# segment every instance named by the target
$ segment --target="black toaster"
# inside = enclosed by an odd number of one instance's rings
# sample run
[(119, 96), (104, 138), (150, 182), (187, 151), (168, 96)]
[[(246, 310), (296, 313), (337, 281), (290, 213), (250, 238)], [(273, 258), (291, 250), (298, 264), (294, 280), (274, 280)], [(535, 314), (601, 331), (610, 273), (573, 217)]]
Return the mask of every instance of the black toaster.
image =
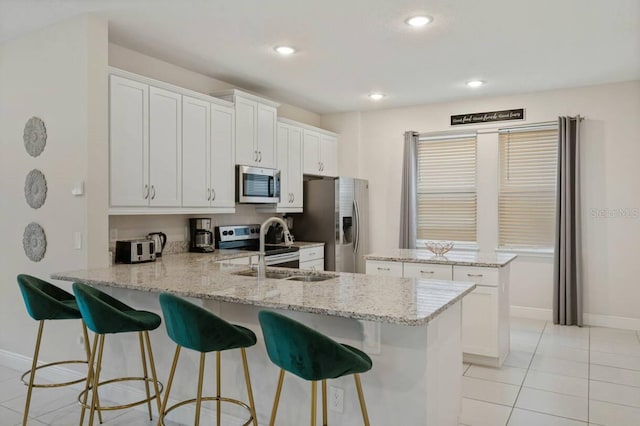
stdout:
[(116, 241), (115, 254), (115, 263), (124, 263), (128, 264), (148, 262), (152, 262), (156, 260), (155, 247), (153, 240), (141, 239), (135, 240), (122, 240)]

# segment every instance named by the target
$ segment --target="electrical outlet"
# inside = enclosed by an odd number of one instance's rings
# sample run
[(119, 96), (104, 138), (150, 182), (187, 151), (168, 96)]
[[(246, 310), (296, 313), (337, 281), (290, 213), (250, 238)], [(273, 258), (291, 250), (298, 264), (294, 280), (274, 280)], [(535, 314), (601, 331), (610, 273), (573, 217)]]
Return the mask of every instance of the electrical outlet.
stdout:
[(77, 339), (77, 344), (84, 347), (85, 343), (84, 337), (83, 335), (79, 335)]
[(328, 394), (328, 406), (329, 410), (340, 413), (343, 413), (344, 403), (344, 390), (338, 387), (330, 386)]
[(115, 242), (118, 238), (118, 229), (116, 228), (111, 228), (109, 234), (110, 241)]

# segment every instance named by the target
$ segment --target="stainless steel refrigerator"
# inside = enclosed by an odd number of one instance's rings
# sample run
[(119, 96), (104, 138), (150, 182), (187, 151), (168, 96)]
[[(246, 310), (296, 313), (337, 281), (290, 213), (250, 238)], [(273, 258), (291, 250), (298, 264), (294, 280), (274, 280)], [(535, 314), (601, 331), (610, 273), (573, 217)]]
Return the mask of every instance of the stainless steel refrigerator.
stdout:
[(293, 233), (296, 239), (302, 241), (325, 242), (325, 270), (333, 271), (365, 273), (365, 264), (363, 256), (368, 254), (369, 244), (369, 213), (368, 180), (340, 177), (333, 179), (319, 179), (305, 180), (303, 188), (303, 205), (304, 213), (292, 215), (294, 219), (294, 226)]

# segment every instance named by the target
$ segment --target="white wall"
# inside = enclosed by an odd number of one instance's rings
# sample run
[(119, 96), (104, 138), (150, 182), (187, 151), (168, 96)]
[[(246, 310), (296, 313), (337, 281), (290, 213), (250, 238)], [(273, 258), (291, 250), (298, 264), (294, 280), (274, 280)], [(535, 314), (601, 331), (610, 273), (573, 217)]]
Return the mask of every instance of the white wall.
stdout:
[[(0, 247), (0, 325), (0, 349), (32, 357), (37, 326), (28, 316), (16, 282), (16, 275), (22, 273), (34, 275), (47, 279), (52, 272), (105, 265), (109, 259), (105, 246), (107, 238), (107, 167), (103, 164), (107, 154), (107, 118), (106, 113), (107, 91), (107, 23), (95, 18), (85, 16), (71, 19), (0, 45), (0, 191), (2, 195), (0, 221), (2, 240)], [(59, 321), (46, 326), (42, 354), (43, 359), (67, 359), (83, 355), (83, 347), (76, 343), (81, 331), (79, 321)], [(48, 244), (45, 258), (36, 264), (26, 258), (22, 245), (22, 232), (30, 221), (38, 222), (45, 230)], [(44, 120), (48, 136), (45, 151), (34, 159), (25, 152), (22, 139), (24, 125), (32, 115)], [(36, 211), (27, 205), (23, 192), (26, 174), (33, 168), (39, 168), (46, 176), (48, 191), (46, 203)], [(86, 196), (72, 196), (71, 191), (74, 184), (84, 180)], [(74, 249), (74, 232), (82, 232), (82, 249)]]
[[(466, 113), (524, 107), (528, 123), (556, 120), (559, 115), (582, 115), (587, 117), (582, 126), (583, 197), (582, 201), (585, 289), (585, 313), (640, 319), (640, 287), (638, 281), (640, 262), (635, 261), (640, 235), (640, 218), (597, 218), (592, 216), (593, 209), (640, 208), (640, 169), (637, 164), (640, 153), (640, 81), (587, 87), (410, 107), (323, 116), (322, 127), (341, 133), (344, 129), (352, 136), (340, 138), (339, 158), (358, 157), (359, 162), (341, 161), (339, 173), (368, 179), (370, 183), (371, 237), (372, 251), (380, 251), (388, 247), (397, 247), (403, 134), (407, 130), (426, 132), (451, 130), (449, 119), (452, 114)], [(512, 267), (512, 305), (546, 309), (551, 309), (552, 258), (527, 258), (523, 256)], [(496, 168), (497, 146), (486, 148), (496, 139), (488, 135), (479, 138), (479, 185), (485, 185), (480, 191), (492, 192), (485, 187), (494, 177), (489, 169)], [(482, 250), (493, 250), (496, 241), (497, 219), (483, 208), (479, 205), (479, 235)], [(496, 128), (495, 124), (472, 127), (479, 129)]]

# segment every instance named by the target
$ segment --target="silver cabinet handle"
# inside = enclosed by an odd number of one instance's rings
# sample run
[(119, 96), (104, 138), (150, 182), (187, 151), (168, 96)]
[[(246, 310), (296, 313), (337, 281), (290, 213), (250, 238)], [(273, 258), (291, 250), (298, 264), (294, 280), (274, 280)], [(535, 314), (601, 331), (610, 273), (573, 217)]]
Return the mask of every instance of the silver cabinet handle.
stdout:
[(150, 185), (146, 184), (144, 186), (144, 199), (148, 199), (149, 195), (149, 186)]
[(258, 151), (256, 150), (254, 150), (254, 161), (256, 161), (257, 163), (258, 159)]
[(292, 204), (295, 200), (295, 195), (296, 194), (292, 193)]
[(377, 267), (377, 270), (382, 271), (390, 271), (390, 268)]
[(211, 200), (214, 201), (216, 198), (216, 192), (214, 188), (211, 188), (212, 196)]
[(151, 200), (154, 200), (156, 195), (155, 185), (151, 185), (151, 191), (152, 195), (151, 196)]
[(318, 162), (318, 170), (321, 171), (321, 162)]
[(261, 151), (258, 151), (258, 162), (262, 162), (262, 155)]
[(208, 188), (207, 191), (207, 200), (210, 201), (211, 199), (211, 189)]
[(477, 278), (483, 277), (483, 274), (469, 274), (468, 272), (467, 276), (470, 277), (479, 277)]
[(321, 164), (321, 171), (324, 171), (325, 167), (323, 161)]
[(434, 274), (434, 271), (428, 271), (420, 270), (420, 273), (427, 274)]

